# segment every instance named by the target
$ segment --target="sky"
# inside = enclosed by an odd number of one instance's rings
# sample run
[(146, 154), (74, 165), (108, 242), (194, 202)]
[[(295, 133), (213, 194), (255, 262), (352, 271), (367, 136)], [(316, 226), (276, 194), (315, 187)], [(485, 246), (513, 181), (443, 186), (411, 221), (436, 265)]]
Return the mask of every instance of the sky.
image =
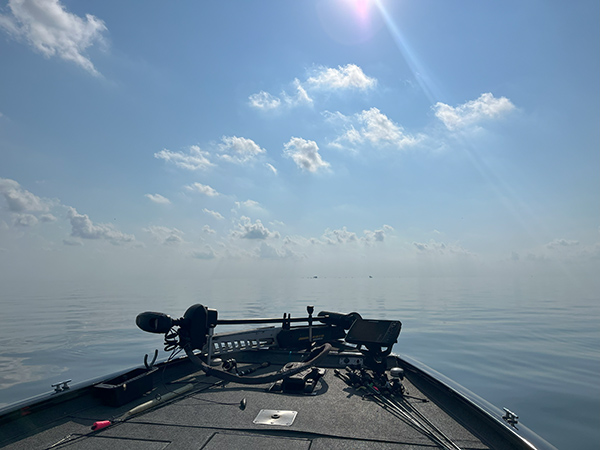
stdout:
[(600, 26), (598, 1), (461, 1), (341, 0), (196, 2), (11, 0), (0, 2), (0, 281), (16, 284), (44, 279), (142, 279), (152, 277), (303, 276), (422, 276), (488, 273), (593, 273), (600, 268)]

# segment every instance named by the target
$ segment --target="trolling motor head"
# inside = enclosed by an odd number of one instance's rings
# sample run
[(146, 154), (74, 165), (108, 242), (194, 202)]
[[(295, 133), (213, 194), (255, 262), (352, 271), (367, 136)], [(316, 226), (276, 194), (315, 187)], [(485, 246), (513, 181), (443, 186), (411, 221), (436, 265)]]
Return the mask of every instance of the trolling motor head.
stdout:
[(218, 313), (216, 310), (208, 308), (200, 304), (196, 304), (187, 309), (183, 317), (179, 319), (173, 319), (169, 316), (165, 314), (157, 312), (144, 312), (139, 314), (136, 318), (136, 323), (139, 328), (147, 332), (159, 334), (167, 334), (175, 325), (180, 327), (178, 334), (180, 338), (180, 346), (189, 345), (193, 349), (202, 349), (207, 341), (209, 330), (217, 325)]

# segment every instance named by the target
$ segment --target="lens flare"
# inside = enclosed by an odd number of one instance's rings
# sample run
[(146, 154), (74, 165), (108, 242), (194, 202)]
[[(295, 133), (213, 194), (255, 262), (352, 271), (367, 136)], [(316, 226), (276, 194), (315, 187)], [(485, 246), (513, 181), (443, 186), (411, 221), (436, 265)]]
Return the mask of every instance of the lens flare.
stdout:
[(335, 40), (346, 45), (353, 45), (363, 43), (371, 39), (384, 25), (383, 21), (380, 14), (378, 14), (373, 0), (331, 0), (333, 1), (316, 2), (316, 9), (324, 30)]
[(408, 42), (403, 35), (401, 30), (394, 19), (388, 12), (382, 0), (372, 0), (372, 2), (377, 8), (385, 23), (388, 30), (393, 38), (405, 61), (412, 72), (414, 77), (429, 100), (433, 104), (435, 99), (442, 98), (438, 89), (435, 83), (428, 72), (420, 62), (417, 56), (410, 46)]

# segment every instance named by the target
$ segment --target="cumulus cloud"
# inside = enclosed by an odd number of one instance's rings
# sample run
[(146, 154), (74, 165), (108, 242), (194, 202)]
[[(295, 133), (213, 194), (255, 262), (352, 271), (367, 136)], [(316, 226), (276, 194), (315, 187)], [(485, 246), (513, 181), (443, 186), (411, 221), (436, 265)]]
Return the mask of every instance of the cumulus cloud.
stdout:
[(327, 112), (325, 115), (328, 121), (335, 123), (342, 123), (346, 129), (343, 134), (330, 143), (330, 146), (340, 148), (355, 147), (366, 144), (376, 147), (392, 147), (398, 149), (402, 149), (416, 144), (420, 139), (405, 133), (402, 127), (395, 123), (378, 109), (374, 107), (350, 117), (344, 115), (338, 112), (334, 113)]
[(254, 108), (264, 111), (275, 110), (285, 107), (291, 108), (303, 105), (308, 106), (312, 105), (314, 101), (309, 91), (337, 91), (346, 89), (363, 90), (373, 89), (377, 85), (377, 80), (366, 75), (360, 67), (354, 64), (346, 64), (348, 65), (331, 68), (321, 66), (312, 70), (312, 75), (307, 78), (305, 82), (301, 82), (297, 77), (293, 81), (292, 86), (293, 93), (290, 94), (284, 89), (278, 97), (264, 90), (249, 96), (249, 105)]
[(275, 110), (285, 106), (290, 108), (302, 105), (313, 105), (313, 100), (298, 79), (294, 79), (293, 85), (294, 93), (289, 95), (285, 90), (281, 92), (280, 97), (275, 96), (267, 92), (262, 91), (249, 97), (249, 102), (250, 106), (263, 111)]
[(346, 89), (350, 88), (363, 90), (375, 87), (377, 82), (376, 79), (366, 76), (360, 67), (354, 64), (348, 64), (345, 66), (339, 66), (335, 68), (320, 67), (316, 69), (314, 75), (308, 78), (306, 82), (309, 85), (325, 89)]
[(279, 249), (265, 242), (262, 242), (256, 251), (256, 257), (263, 259), (296, 259), (300, 257), (290, 249), (285, 246)]
[(201, 184), (201, 183), (196, 182), (188, 186), (186, 186), (186, 189), (193, 192), (198, 192), (209, 197), (218, 196), (219, 194), (216, 190), (211, 187), (210, 186)]
[(280, 236), (278, 232), (273, 232), (264, 226), (261, 221), (257, 219), (253, 224), (252, 221), (249, 217), (242, 216), (234, 231), (232, 231), (232, 236), (242, 239), (251, 239), (264, 240), (270, 238), (279, 238)]
[(11, 212), (17, 213), (28, 212), (47, 212), (51, 204), (30, 192), (22, 188), (19, 183), (11, 179), (0, 178), (0, 194), (5, 198), (8, 209)]
[(153, 202), (159, 204), (170, 204), (171, 202), (170, 200), (159, 194), (145, 194), (145, 198), (146, 197)]
[(164, 149), (154, 154), (154, 158), (161, 159), (178, 167), (189, 170), (194, 170), (205, 169), (215, 165), (207, 158), (210, 156), (208, 152), (204, 151), (197, 145), (191, 145), (187, 153), (181, 152), (173, 152), (167, 149)]
[(388, 234), (395, 229), (388, 225), (383, 225), (381, 229), (375, 230), (363, 230), (363, 236), (360, 236), (356, 233), (347, 229), (344, 225), (341, 229), (326, 229), (320, 238), (304, 238), (297, 236), (293, 239), (286, 237), (283, 242), (292, 245), (310, 245), (317, 246), (321, 245), (338, 246), (350, 245), (363, 246), (369, 246), (379, 242), (384, 242), (387, 238)]
[(413, 242), (414, 247), (422, 254), (435, 255), (449, 255), (462, 256), (473, 257), (476, 255), (471, 252), (456, 244), (446, 244), (442, 242), (438, 242), (431, 239), (428, 243)]
[(346, 227), (342, 227), (342, 229), (332, 230), (326, 230), (322, 237), (327, 244), (334, 245), (344, 244), (358, 242), (359, 240), (358, 236), (353, 232), (348, 231)]
[(258, 92), (260, 93), (252, 94), (249, 98), (249, 105), (257, 109), (266, 111), (276, 109), (281, 105), (281, 100), (277, 97), (265, 91)]
[(162, 226), (150, 226), (142, 230), (149, 233), (163, 245), (174, 246), (178, 245), (185, 242), (183, 238), (184, 233), (180, 230), (176, 228), (170, 228)]
[(208, 225), (204, 225), (202, 229), (204, 233), (209, 234), (216, 234), (216, 231), (213, 229)]
[(13, 38), (24, 41), (46, 57), (57, 56), (62, 59), (75, 63), (93, 75), (99, 75), (99, 73), (84, 52), (95, 43), (104, 44), (103, 34), (107, 29), (103, 21), (90, 14), (86, 14), (85, 19), (71, 13), (57, 0), (8, 0), (9, 14), (0, 16), (0, 27), (6, 31)]
[(478, 99), (469, 101), (459, 106), (455, 107), (439, 102), (434, 105), (435, 116), (442, 121), (449, 130), (454, 130), (478, 123), (483, 120), (496, 118), (513, 110), (515, 107), (511, 101), (504, 97), (496, 98), (490, 93), (484, 93)]
[(57, 221), (57, 219), (54, 215), (47, 213), (49, 214), (43, 214), (39, 216), (39, 220), (43, 222), (53, 222)]
[(135, 237), (132, 235), (125, 234), (115, 229), (112, 224), (94, 224), (87, 215), (78, 213), (74, 207), (68, 207), (67, 214), (72, 227), (71, 234), (72, 237), (95, 240), (96, 239), (104, 239), (114, 244), (120, 244), (134, 241)]
[(298, 79), (295, 79), (294, 82), (295, 89), (296, 91), (294, 96), (290, 97), (285, 97), (287, 103), (293, 106), (304, 104), (306, 105), (310, 105), (313, 103), (313, 99), (309, 96), (307, 92)]
[(319, 153), (319, 149), (316, 142), (295, 137), (292, 137), (288, 143), (284, 144), (284, 155), (293, 159), (297, 166), (303, 170), (313, 173), (321, 169), (326, 169), (330, 167), (329, 163), (323, 161)]
[(193, 258), (204, 260), (208, 260), (215, 259), (216, 255), (213, 249), (208, 245), (206, 245), (203, 250), (200, 250), (192, 252), (191, 254)]
[(376, 230), (364, 230), (364, 236), (362, 239), (366, 242), (384, 242), (387, 236), (387, 232), (394, 231), (393, 227), (387, 225), (383, 225), (382, 229)]
[(225, 217), (218, 212), (214, 211), (204, 208), (202, 211), (205, 213), (210, 215), (216, 219), (221, 220)]
[(256, 201), (248, 199), (249, 200), (247, 200), (243, 202), (235, 202), (235, 205), (239, 208), (245, 207), (248, 208), (253, 208), (260, 207), (260, 203)]
[[(248, 213), (255, 214), (264, 214), (267, 212), (265, 208), (263, 208), (259, 202), (249, 199), (248, 200), (240, 202), (237, 201), (234, 203), (237, 210), (243, 210)], [(231, 210), (234, 211), (236, 210)]]
[(24, 227), (31, 227), (37, 224), (39, 222), (38, 221), (37, 217), (31, 214), (15, 214), (13, 218), (13, 222), (15, 226)]
[(257, 145), (253, 140), (237, 136), (227, 137), (222, 137), (222, 142), (219, 146), (220, 153), (219, 157), (227, 161), (237, 163), (239, 164), (246, 163), (253, 160), (261, 154), (266, 153), (266, 150)]

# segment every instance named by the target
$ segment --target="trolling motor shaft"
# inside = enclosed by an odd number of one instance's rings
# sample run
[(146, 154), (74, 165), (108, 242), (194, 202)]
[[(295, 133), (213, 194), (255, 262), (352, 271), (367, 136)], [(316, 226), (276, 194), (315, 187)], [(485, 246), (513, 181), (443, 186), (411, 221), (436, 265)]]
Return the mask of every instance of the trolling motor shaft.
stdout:
[[(190, 307), (181, 319), (174, 319), (168, 315), (158, 312), (144, 312), (139, 314), (136, 319), (137, 326), (144, 331), (157, 334), (166, 334), (175, 326), (180, 327), (179, 334), (183, 344), (189, 344), (191, 348), (201, 350), (207, 342), (210, 331), (219, 325), (260, 324), (279, 323), (284, 324), (308, 322), (310, 331), (309, 342), (313, 340), (314, 331), (312, 326), (313, 320), (317, 320), (323, 324), (336, 327), (340, 330), (349, 329), (355, 321), (362, 317), (357, 313), (343, 314), (324, 311), (320, 312), (316, 317), (312, 316), (313, 307), (308, 317), (290, 318), (292, 317), (275, 318), (229, 319), (218, 319), (218, 311), (199, 304)], [(345, 336), (338, 333), (334, 336), (341, 339)]]

